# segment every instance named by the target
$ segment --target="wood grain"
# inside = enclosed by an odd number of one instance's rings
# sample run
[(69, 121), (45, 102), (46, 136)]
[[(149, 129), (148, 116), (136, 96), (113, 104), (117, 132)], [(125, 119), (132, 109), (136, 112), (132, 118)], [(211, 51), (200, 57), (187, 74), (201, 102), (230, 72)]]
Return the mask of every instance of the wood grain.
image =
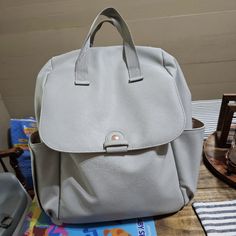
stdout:
[[(206, 89), (211, 89), (208, 87), (212, 86), (212, 78), (214, 78), (215, 84), (218, 87), (214, 90), (216, 94), (220, 94), (224, 92), (228, 88), (232, 89), (231, 93), (235, 91), (236, 76), (236, 61), (232, 61), (228, 62), (209, 63), (193, 64), (187, 64), (181, 65), (183, 71), (187, 82), (190, 86), (194, 98), (199, 98), (198, 94), (204, 93)], [(1, 93), (3, 97), (12, 96), (23, 96), (26, 94), (33, 96), (34, 92), (35, 82), (37, 74), (41, 67), (45, 62), (49, 58), (41, 57), (36, 57), (34, 63), (29, 67), (27, 71), (20, 69), (29, 66), (30, 56), (27, 60), (13, 59), (9, 59), (7, 65), (3, 66), (0, 75), (0, 83)], [(226, 89), (224, 86), (220, 86), (222, 79), (224, 84), (226, 84)], [(0, 60), (0, 62), (6, 62), (7, 59)], [(21, 88), (15, 91), (15, 87)], [(16, 75), (15, 70), (19, 71)], [(201, 86), (205, 87), (202, 90)], [(204, 94), (200, 97), (203, 98)], [(231, 84), (229, 87), (229, 82)]]
[(69, 0), (65, 1), (59, 0), (52, 0), (32, 1), (28, 0), (20, 1), (11, 0), (9, 1), (1, 1), (0, 6), (0, 33), (3, 34), (41, 30), (56, 29), (85, 26), (90, 24), (94, 16), (102, 9), (108, 6), (112, 6), (115, 7), (121, 11), (123, 16), (128, 20), (146, 19), (160, 17), (169, 17), (179, 15), (202, 14), (206, 14), (210, 12), (214, 12), (234, 10), (236, 9), (236, 2), (232, 0), (223, 1), (225, 0), (198, 0), (197, 2), (194, 0), (184, 0), (180, 1), (170, 0), (134, 0), (129, 1), (105, 0), (96, 1), (88, 0)]
[(212, 85), (212, 78), (214, 78), (214, 83), (232, 83), (236, 82), (236, 60), (234, 61), (214, 62), (206, 63), (182, 64), (181, 63), (181, 67), (183, 71), (187, 81), (191, 86), (198, 85), (202, 84), (207, 85), (207, 84)]
[(218, 179), (210, 172), (206, 168), (203, 164), (201, 164), (200, 171), (198, 186), (197, 191), (195, 195), (193, 200), (185, 207), (179, 212), (171, 216), (160, 219), (156, 221), (156, 227), (158, 236), (180, 236), (190, 236), (188, 235), (196, 236), (205, 235), (200, 223), (192, 208), (191, 204), (195, 201), (215, 201), (232, 200), (236, 200), (236, 190), (229, 187), (229, 186)]
[[(23, 117), (33, 113), (33, 96), (36, 76), (41, 68), (51, 57), (76, 49), (80, 48), (95, 15), (103, 8), (109, 5), (117, 8), (128, 22), (136, 45), (146, 45), (162, 48), (177, 58), (182, 67), (194, 99), (203, 99), (220, 98), (224, 92), (236, 92), (235, 66), (236, 60), (236, 0), (183, 0), (179, 1), (173, 0), (132, 0), (128, 1), (108, 0), (93, 1), (89, 0), (34, 0), (24, 0), (18, 1), (14, 0), (0, 1), (0, 93), (11, 116)], [(95, 46), (121, 44), (121, 40), (117, 32), (109, 26), (105, 26), (96, 38)], [(30, 100), (23, 104), (25, 97)]]
[[(136, 45), (145, 45), (149, 46), (160, 47), (168, 51), (176, 57), (181, 64), (192, 63), (211, 62), (236, 60), (236, 32), (236, 28), (234, 22), (236, 22), (236, 10), (234, 11), (213, 13), (205, 15), (191, 15), (163, 18), (152, 18), (144, 20), (139, 19), (128, 23), (133, 34)], [(65, 28), (58, 30), (54, 29), (45, 31), (33, 31), (25, 33), (17, 33), (4, 35), (0, 35), (0, 54), (4, 57), (21, 57), (21, 60), (28, 56), (35, 58), (42, 55), (50, 57), (56, 55), (75, 49), (80, 48), (88, 30), (88, 26), (84, 27), (79, 27)], [(105, 26), (103, 30), (96, 38), (96, 45), (106, 45), (121, 44), (121, 40), (117, 33), (109, 26)], [(218, 22), (216, 26), (215, 22)]]
[(189, 84), (190, 89), (192, 93), (192, 98), (193, 100), (204, 99), (208, 99), (221, 98), (224, 93), (235, 93), (236, 91), (236, 81), (234, 82), (223, 82), (224, 78), (222, 78), (222, 82), (218, 83), (213, 83), (215, 82), (205, 84), (201, 84), (195, 85)]

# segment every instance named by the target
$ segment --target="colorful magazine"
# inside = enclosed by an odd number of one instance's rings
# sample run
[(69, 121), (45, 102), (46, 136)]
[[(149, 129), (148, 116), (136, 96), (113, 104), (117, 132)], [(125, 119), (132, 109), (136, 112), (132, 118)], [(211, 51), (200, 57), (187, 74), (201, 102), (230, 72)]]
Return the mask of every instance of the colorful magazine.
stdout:
[(103, 223), (89, 224), (69, 225), (65, 225), (59, 226), (55, 225), (51, 222), (49, 217), (44, 213), (40, 209), (35, 201), (33, 201), (25, 220), (23, 226), (20, 236), (25, 236), (157, 236), (154, 220), (151, 218), (138, 219), (117, 221)]
[(11, 142), (14, 147), (19, 147), (25, 150), (29, 150), (28, 145), (29, 136), (38, 129), (37, 128), (36, 122), (34, 118), (27, 118), (25, 119), (11, 119), (10, 122), (10, 128), (11, 138)]
[(33, 185), (31, 173), (31, 163), (30, 154), (28, 146), (28, 142), (30, 134), (37, 130), (35, 118), (28, 118), (26, 119), (11, 119), (10, 122), (10, 133), (11, 143), (13, 147), (19, 147), (23, 149), (24, 151), (22, 155), (18, 158), (19, 167), (25, 179), (26, 183), (26, 188), (28, 189), (32, 189)]

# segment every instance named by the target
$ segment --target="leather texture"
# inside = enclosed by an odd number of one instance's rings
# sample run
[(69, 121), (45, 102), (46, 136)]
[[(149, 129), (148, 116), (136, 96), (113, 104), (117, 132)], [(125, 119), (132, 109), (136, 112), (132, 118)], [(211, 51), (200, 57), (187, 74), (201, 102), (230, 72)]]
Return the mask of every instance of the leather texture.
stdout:
[[(196, 187), (201, 155), (204, 125), (196, 120), (192, 126), (191, 101), (191, 95), (182, 72), (178, 63), (174, 58), (162, 49), (134, 45), (131, 35), (125, 22), (118, 12), (112, 8), (107, 8), (98, 14), (92, 25), (81, 49), (57, 56), (49, 60), (39, 73), (36, 84), (35, 97), (35, 111), (40, 132), (32, 134), (30, 142), (35, 189), (40, 205), (55, 223), (83, 223), (113, 220), (164, 214), (178, 211), (193, 197)], [(92, 47), (96, 32), (107, 22), (114, 25), (123, 38), (123, 45), (106, 47)], [(101, 15), (106, 16), (108, 20), (99, 20)]]

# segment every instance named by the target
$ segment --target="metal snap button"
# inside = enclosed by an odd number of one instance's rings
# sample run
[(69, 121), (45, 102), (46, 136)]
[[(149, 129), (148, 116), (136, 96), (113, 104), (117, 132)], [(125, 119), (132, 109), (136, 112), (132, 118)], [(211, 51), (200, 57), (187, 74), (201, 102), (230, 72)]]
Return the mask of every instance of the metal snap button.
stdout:
[(115, 134), (116, 135), (112, 135), (111, 140), (119, 140), (121, 138), (119, 136)]

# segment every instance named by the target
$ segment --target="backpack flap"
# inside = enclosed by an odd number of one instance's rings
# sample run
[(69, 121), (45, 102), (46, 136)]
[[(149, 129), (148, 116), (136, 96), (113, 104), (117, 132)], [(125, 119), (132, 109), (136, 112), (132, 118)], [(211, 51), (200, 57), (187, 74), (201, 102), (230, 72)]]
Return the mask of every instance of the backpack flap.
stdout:
[(52, 149), (64, 152), (81, 153), (94, 152), (125, 151), (141, 149), (157, 146), (168, 143), (173, 140), (181, 134), (185, 126), (185, 114), (174, 78), (170, 75), (162, 64), (161, 53), (160, 49), (137, 47), (137, 52), (139, 57), (144, 79), (133, 83), (129, 83), (129, 76), (126, 65), (121, 61), (122, 53), (122, 46), (112, 46), (114, 47), (94, 48), (90, 48), (89, 62), (90, 66), (88, 76), (90, 82), (89, 86), (79, 86), (74, 84), (74, 68), (76, 59), (79, 52), (75, 51), (66, 54), (52, 59), (52, 69), (44, 83), (40, 116), (39, 123), (39, 133), (43, 142)]

